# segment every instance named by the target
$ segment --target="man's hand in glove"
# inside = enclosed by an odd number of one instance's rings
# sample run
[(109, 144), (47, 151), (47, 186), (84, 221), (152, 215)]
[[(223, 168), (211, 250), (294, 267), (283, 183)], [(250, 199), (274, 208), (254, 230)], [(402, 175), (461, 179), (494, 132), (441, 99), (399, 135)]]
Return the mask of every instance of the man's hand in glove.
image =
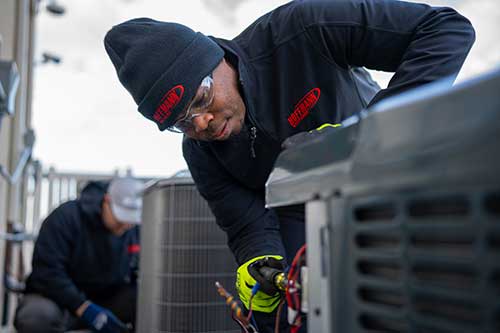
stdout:
[(129, 332), (127, 326), (122, 322), (109, 310), (91, 302), (86, 302), (86, 307), (81, 315), (81, 319), (95, 332), (110, 333), (120, 333)]
[(337, 127), (343, 126), (340, 124), (333, 124), (325, 123), (317, 128), (309, 131), (300, 132), (294, 135), (289, 137), (283, 141), (282, 146), (281, 144), (282, 149), (287, 149), (308, 141), (315, 138), (319, 135), (323, 134)]
[(237, 271), (237, 277), (236, 286), (240, 299), (246, 308), (249, 309), (250, 303), (250, 299), (252, 295), (252, 290), (257, 281), (260, 286), (259, 290), (254, 296), (252, 300), (252, 310), (269, 313), (274, 311), (279, 304), (281, 296), (278, 290), (271, 281), (266, 280), (259, 272), (260, 271), (251, 265), (258, 260), (259, 263), (278, 270), (284, 271), (286, 267), (286, 263), (282, 256), (275, 255), (268, 255), (264, 256), (260, 256), (249, 260), (239, 267)]

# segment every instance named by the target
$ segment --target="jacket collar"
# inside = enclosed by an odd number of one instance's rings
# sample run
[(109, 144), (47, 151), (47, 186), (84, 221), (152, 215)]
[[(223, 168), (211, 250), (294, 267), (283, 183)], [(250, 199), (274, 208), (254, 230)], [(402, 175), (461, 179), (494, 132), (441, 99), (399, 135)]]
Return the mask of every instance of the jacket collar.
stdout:
[(224, 57), (232, 66), (238, 70), (238, 75), (239, 85), (246, 108), (245, 122), (249, 125), (249, 123), (258, 125), (257, 116), (253, 99), (254, 92), (256, 91), (256, 85), (255, 72), (254, 72), (243, 49), (234, 41), (210, 37), (223, 49), (225, 53)]

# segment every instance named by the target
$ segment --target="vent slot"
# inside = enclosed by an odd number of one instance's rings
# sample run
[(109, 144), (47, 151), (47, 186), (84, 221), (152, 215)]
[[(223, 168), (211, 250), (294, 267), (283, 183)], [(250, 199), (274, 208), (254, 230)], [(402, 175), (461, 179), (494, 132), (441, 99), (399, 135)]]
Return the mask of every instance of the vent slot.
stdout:
[(423, 315), (428, 315), (441, 318), (455, 322), (459, 322), (476, 325), (479, 325), (481, 321), (481, 312), (479, 307), (471, 304), (467, 304), (464, 300), (460, 303), (437, 298), (425, 297), (416, 294), (415, 302), (413, 304), (415, 310)]
[(413, 200), (408, 206), (408, 211), (410, 216), (416, 218), (445, 217), (466, 217), (469, 213), (470, 209), (468, 200), (462, 196), (451, 196), (447, 197), (438, 197), (434, 198)]
[(400, 245), (400, 240), (398, 236), (394, 235), (390, 235), (384, 234), (386, 235), (376, 234), (358, 234), (355, 239), (355, 241), (358, 247), (363, 249), (384, 250), (398, 248)]
[(358, 290), (359, 298), (369, 303), (373, 303), (388, 306), (399, 307), (404, 306), (406, 302), (400, 293), (392, 290), (383, 290), (363, 287)]
[(436, 252), (436, 254), (461, 255), (472, 255), (474, 250), (474, 241), (470, 235), (438, 235), (429, 233), (428, 235), (412, 235), (410, 238), (410, 244), (416, 249)]
[(396, 209), (394, 204), (390, 203), (382, 203), (380, 204), (374, 204), (361, 207), (355, 208), (354, 213), (355, 219), (360, 222), (377, 222), (384, 221), (386, 222), (392, 220), (396, 217)]
[(492, 215), (496, 216), (500, 216), (500, 192), (497, 192), (489, 194), (485, 197), (484, 204), (486, 212)]
[(491, 278), (491, 282), (492, 284), (494, 289), (496, 290), (497, 294), (500, 294), (500, 271), (495, 271), (492, 276)]
[(362, 314), (359, 320), (360, 324), (364, 329), (372, 331), (381, 332), (388, 332), (393, 333), (404, 332), (408, 332), (409, 328), (408, 323), (406, 323), (402, 320), (384, 318), (380, 316), (375, 316), (367, 314)]
[(401, 271), (401, 267), (396, 263), (389, 263), (373, 262), (365, 260), (361, 260), (358, 264), (358, 271), (363, 275), (384, 279), (393, 280), (400, 280), (402, 272)]
[(493, 234), (488, 236), (488, 244), (491, 249), (496, 251), (500, 251), (500, 234)]
[(419, 283), (427, 285), (430, 284), (447, 288), (455, 288), (461, 290), (469, 290), (475, 287), (476, 280), (476, 275), (472, 268), (468, 267), (454, 267), (450, 266), (446, 267), (442, 265), (442, 266), (418, 264), (412, 267), (412, 272)]

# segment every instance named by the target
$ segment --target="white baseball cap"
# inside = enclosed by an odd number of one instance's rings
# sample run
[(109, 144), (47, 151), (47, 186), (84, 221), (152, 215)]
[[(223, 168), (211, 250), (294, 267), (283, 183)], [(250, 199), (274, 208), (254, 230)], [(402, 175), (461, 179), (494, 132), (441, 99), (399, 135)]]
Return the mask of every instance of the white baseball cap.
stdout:
[(132, 224), (141, 224), (142, 204), (142, 197), (144, 186), (143, 182), (134, 178), (128, 177), (124, 177), (122, 178), (114, 178), (109, 185), (108, 192), (110, 199), (110, 204), (113, 214), (119, 221)]

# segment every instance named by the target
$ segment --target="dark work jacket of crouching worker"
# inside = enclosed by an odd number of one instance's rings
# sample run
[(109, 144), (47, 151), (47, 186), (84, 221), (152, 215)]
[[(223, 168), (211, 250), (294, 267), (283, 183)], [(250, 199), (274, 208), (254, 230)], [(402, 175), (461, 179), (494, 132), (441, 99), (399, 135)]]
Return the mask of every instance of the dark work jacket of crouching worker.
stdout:
[(131, 178), (115, 178), (110, 184), (101, 182), (90, 182), (83, 190), (78, 199), (64, 203), (55, 209), (43, 222), (35, 245), (32, 262), (32, 271), (27, 281), (27, 288), (17, 308), (14, 325), (18, 333), (53, 333), (81, 329), (111, 333), (132, 332), (135, 321), (137, 288), (136, 283), (139, 259), (139, 226), (142, 207), (142, 182)]
[[(265, 208), (265, 183), (283, 146), (302, 142), (324, 124), (339, 124), (384, 99), (446, 77), (451, 84), (458, 73), (475, 39), (475, 32), (468, 20), (450, 8), (391, 0), (311, 0), (290, 2), (259, 18), (234, 39), (228, 40), (204, 35), (180, 24), (138, 18), (113, 27), (106, 36), (104, 42), (107, 53), (116, 69), (120, 81), (133, 97), (142, 115), (156, 123), (160, 130), (169, 130), (184, 133), (183, 153), (198, 190), (207, 201), (220, 227), (227, 233), (229, 246), (240, 266), (237, 273), (237, 287), (240, 300), (248, 308), (253, 286), (258, 278), (248, 270), (249, 265), (264, 256), (289, 263), (305, 240), (303, 205), (270, 210)], [(274, 331), (274, 317), (278, 307), (280, 295), (259, 291), (252, 297), (252, 307), (260, 333)], [(386, 89), (380, 89), (364, 68), (395, 73)], [(288, 332), (287, 323), (280, 326), (283, 332)], [(294, 141), (300, 133), (306, 135)]]

